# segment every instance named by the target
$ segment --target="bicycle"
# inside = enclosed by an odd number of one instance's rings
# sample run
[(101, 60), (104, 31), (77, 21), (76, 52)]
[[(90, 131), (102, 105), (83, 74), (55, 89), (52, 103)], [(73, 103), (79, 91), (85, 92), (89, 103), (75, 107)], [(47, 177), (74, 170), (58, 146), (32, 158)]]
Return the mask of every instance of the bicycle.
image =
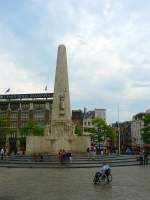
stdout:
[(110, 172), (107, 176), (107, 174), (102, 174), (99, 172), (97, 172), (94, 177), (93, 182), (94, 184), (107, 183), (113, 182), (112, 181), (112, 175)]

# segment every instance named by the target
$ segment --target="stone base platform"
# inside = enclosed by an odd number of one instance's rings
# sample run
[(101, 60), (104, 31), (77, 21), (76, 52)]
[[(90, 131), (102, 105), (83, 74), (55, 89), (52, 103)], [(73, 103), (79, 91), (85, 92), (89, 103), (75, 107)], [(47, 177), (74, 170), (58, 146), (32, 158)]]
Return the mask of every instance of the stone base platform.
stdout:
[(85, 153), (87, 148), (88, 147), (89, 147), (91, 142), (90, 140), (90, 136), (75, 136), (77, 135), (70, 137), (62, 137), (56, 138), (58, 137), (42, 136), (31, 136), (27, 137), (26, 149), (26, 153), (28, 154), (37, 153), (51, 153), (58, 154), (58, 153), (60, 149), (65, 149), (63, 150), (68, 151), (74, 153)]

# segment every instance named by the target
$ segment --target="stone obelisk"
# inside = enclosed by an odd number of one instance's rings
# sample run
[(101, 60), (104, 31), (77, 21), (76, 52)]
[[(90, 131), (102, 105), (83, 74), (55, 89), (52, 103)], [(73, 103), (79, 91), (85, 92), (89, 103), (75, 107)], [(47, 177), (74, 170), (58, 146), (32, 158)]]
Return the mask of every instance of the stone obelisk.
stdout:
[(45, 133), (45, 136), (29, 136), (27, 142), (26, 148), (28, 153), (58, 153), (60, 149), (64, 149), (69, 152), (85, 152), (85, 151), (90, 145), (90, 140), (91, 142), (90, 136), (78, 136), (74, 134), (74, 130), (71, 118), (70, 98), (69, 91), (68, 75), (67, 66), (67, 60), (66, 49), (64, 45), (60, 45), (58, 48), (57, 60), (56, 69), (55, 80), (53, 100), (52, 107), (51, 119), (51, 123), (47, 126)]
[(51, 134), (54, 136), (59, 137), (63, 136), (63, 137), (67, 136), (71, 136), (73, 133), (71, 118), (70, 101), (69, 88), (68, 75), (67, 64), (67, 60), (66, 49), (64, 45), (59, 45), (58, 50), (57, 56), (56, 71), (55, 77), (54, 92), (52, 108), (51, 127)]

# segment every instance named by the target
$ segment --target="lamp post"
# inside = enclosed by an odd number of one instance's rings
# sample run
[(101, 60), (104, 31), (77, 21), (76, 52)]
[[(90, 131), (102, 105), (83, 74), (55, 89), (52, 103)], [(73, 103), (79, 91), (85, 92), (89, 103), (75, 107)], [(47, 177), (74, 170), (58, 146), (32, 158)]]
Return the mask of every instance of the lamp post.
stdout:
[(118, 109), (118, 153), (120, 156), (120, 151), (121, 153), (120, 148), (120, 130), (119, 117), (119, 103), (117, 109), (118, 107), (117, 111)]
[(118, 152), (119, 156), (121, 152), (120, 149), (121, 151), (120, 144), (120, 126), (118, 121)]

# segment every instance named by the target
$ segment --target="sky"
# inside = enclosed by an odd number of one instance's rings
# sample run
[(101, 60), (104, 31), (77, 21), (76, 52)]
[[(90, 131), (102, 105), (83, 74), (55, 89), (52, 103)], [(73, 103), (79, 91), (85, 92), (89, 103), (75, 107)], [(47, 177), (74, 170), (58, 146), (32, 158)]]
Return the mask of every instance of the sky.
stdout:
[(68, 67), (71, 103), (72, 109), (82, 109), (86, 107), (88, 111), (97, 108), (105, 108), (107, 120), (110, 123), (117, 121), (124, 121), (131, 120), (133, 115), (146, 110), (150, 108), (150, 0), (79, 0), (4, 0), (0, 0), (0, 94), (4, 94), (9, 87), (11, 95), (15, 93), (43, 92), (46, 84), (48, 88), (48, 92), (53, 92), (55, 74), (57, 50), (59, 44), (65, 44), (67, 51)]

